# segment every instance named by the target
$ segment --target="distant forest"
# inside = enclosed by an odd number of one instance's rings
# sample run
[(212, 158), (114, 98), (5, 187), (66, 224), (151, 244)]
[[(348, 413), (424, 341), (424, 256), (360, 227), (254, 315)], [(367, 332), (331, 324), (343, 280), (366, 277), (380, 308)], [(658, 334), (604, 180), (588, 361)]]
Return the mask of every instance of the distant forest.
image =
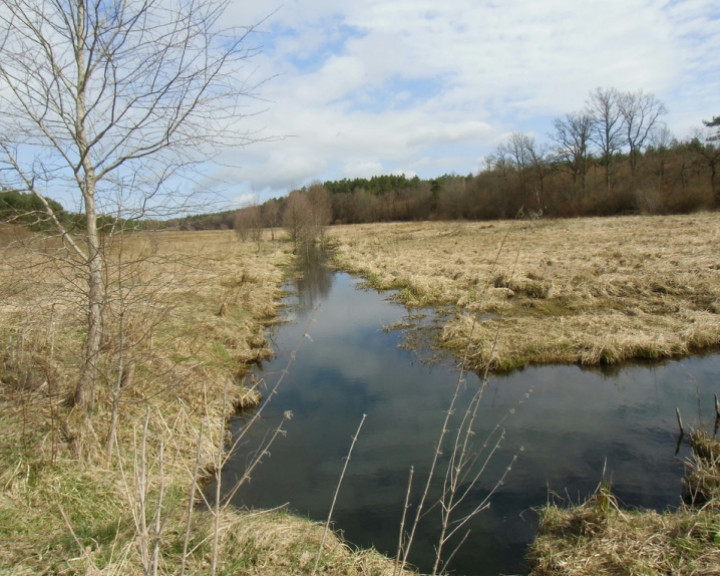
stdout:
[[(589, 94), (584, 109), (555, 119), (548, 145), (539, 145), (533, 136), (512, 132), (485, 160), (484, 167), (476, 174), (463, 175), (448, 174), (432, 179), (409, 178), (404, 175), (386, 175), (315, 183), (266, 202), (233, 211), (189, 216), (167, 221), (127, 222), (133, 228), (176, 228), (187, 230), (230, 229), (242, 230), (298, 226), (298, 220), (314, 220), (314, 226), (332, 224), (424, 220), (481, 220), (515, 218), (598, 216), (626, 214), (668, 214), (720, 208), (720, 116), (703, 122), (703, 127), (685, 141), (675, 138), (661, 122), (666, 107), (651, 94), (600, 88)], [(47, 224), (42, 203), (28, 194), (0, 189), (0, 220), (12, 220), (37, 229)], [(49, 201), (63, 220), (78, 217), (65, 212), (58, 203)], [(114, 220), (108, 217), (105, 226), (110, 226)]]
[(264, 227), (282, 226), (289, 199), (294, 195), (306, 195), (326, 205), (325, 214), (329, 224), (419, 220), (480, 220), (522, 217), (567, 217), (630, 214), (668, 214), (720, 208), (720, 178), (717, 173), (720, 160), (720, 116), (708, 121), (690, 138), (678, 141), (661, 122), (665, 106), (652, 95), (641, 91), (625, 93), (612, 89), (598, 89), (590, 94), (583, 110), (555, 119), (549, 145), (539, 145), (533, 137), (520, 133), (511, 133), (485, 161), (485, 167), (478, 173), (464, 176), (452, 174), (426, 180), (398, 175), (385, 175), (316, 183), (259, 205), (225, 213), (191, 217), (175, 222), (184, 229), (231, 228), (239, 222), (259, 219)]

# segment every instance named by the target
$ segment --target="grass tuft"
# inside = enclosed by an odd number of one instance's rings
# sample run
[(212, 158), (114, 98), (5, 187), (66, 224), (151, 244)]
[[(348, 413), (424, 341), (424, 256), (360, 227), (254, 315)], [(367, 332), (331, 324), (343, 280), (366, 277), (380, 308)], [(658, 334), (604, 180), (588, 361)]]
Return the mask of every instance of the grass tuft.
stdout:
[(694, 496), (677, 510), (660, 513), (644, 510), (622, 510), (607, 485), (603, 485), (582, 504), (566, 508), (550, 503), (541, 509), (538, 535), (529, 552), (530, 576), (599, 576), (621, 574), (676, 575), (717, 574), (720, 563), (720, 518), (717, 505), (720, 470), (720, 444), (702, 432), (693, 432), (691, 442), (693, 453), (688, 463), (685, 481), (686, 491)]

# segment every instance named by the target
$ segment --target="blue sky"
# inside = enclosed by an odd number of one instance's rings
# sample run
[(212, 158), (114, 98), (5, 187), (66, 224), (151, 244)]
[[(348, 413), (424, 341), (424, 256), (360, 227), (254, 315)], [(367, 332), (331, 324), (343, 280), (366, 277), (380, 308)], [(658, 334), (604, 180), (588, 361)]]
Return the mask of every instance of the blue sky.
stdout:
[(539, 142), (548, 141), (554, 118), (582, 109), (589, 93), (599, 86), (653, 93), (669, 110), (663, 119), (674, 136), (685, 139), (707, 119), (720, 114), (720, 4), (715, 0), (517, 0), (494, 1), (462, 0), (365, 0), (342, 2), (334, 0), (277, 0), (277, 4), (233, 0), (228, 17), (237, 26), (262, 22), (251, 39), (263, 49), (250, 63), (254, 79), (266, 79), (249, 107), (261, 113), (244, 118), (242, 126), (264, 139), (227, 155), (225, 168), (215, 176), (228, 206), (265, 200), (314, 181), (398, 173), (429, 178), (446, 173), (476, 173), (501, 141), (514, 131), (529, 133)]

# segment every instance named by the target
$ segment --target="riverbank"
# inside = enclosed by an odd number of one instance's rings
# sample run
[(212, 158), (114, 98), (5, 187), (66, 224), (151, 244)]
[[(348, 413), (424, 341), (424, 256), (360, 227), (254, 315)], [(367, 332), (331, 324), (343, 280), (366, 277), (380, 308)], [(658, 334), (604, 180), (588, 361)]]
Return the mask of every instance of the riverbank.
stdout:
[[(104, 355), (96, 408), (89, 418), (65, 403), (80, 369), (78, 358), (84, 332), (80, 272), (61, 259), (47, 259), (63, 252), (53, 240), (34, 241), (31, 249), (8, 246), (8, 241), (33, 239), (21, 230), (4, 227), (0, 280), (0, 504), (0, 574), (38, 574), (280, 574), (309, 572), (314, 565), (324, 526), (279, 511), (263, 512), (239, 511), (201, 499), (201, 480), (220, 467), (226, 454), (226, 421), (238, 406), (256, 404), (268, 384), (251, 378), (249, 365), (273, 353), (265, 337), (266, 326), (276, 320), (280, 286), (292, 257), (288, 244), (265, 242), (261, 245), (239, 242), (232, 232), (157, 233), (128, 236), (122, 244), (105, 247), (109, 264)], [(323, 547), (318, 570), (331, 574), (381, 574), (393, 571), (393, 563), (373, 551), (353, 551), (331, 532)]]
[(688, 464), (684, 481), (684, 494), (687, 505), (676, 510), (663, 512), (624, 509), (613, 495), (610, 485), (600, 485), (596, 493), (586, 501), (576, 506), (561, 506), (549, 504), (541, 509), (538, 534), (529, 552), (530, 576), (593, 576), (621, 574), (675, 575), (714, 575), (719, 573), (720, 561), (720, 444), (705, 433), (697, 430), (692, 436), (693, 457)]
[(337, 243), (337, 266), (362, 277), (374, 288), (398, 290), (401, 301), (409, 306), (452, 306), (458, 312), (445, 323), (437, 345), (459, 352), (468, 350), (467, 368), (480, 370), (489, 364), (491, 370), (512, 370), (535, 364), (609, 365), (637, 359), (650, 360), (682, 356), (720, 345), (720, 259), (715, 248), (720, 240), (720, 218), (715, 212), (683, 216), (590, 218), (586, 219), (477, 222), (395, 223), (333, 227), (329, 235)]

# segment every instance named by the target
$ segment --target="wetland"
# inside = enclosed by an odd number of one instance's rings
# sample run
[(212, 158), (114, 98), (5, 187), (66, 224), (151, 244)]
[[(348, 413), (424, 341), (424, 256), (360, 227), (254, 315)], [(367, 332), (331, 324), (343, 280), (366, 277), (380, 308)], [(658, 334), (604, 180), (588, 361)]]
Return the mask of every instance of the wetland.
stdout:
[[(233, 501), (239, 507), (272, 508), (285, 505), (294, 513), (320, 522), (326, 517), (352, 436), (363, 414), (368, 415), (342, 484), (332, 523), (353, 546), (372, 547), (392, 557), (396, 552), (404, 497), (411, 465), (417, 478), (426, 478), (440, 430), (460, 373), (454, 355), (417, 347), (417, 342), (433, 342), (433, 337), (417, 337), (417, 333), (438, 332), (446, 318), (435, 318), (430, 310), (409, 309), (398, 302), (397, 292), (378, 292), (347, 273), (315, 268), (306, 270), (285, 300), (286, 322), (272, 329), (270, 338), (277, 355), (256, 374), (270, 389), (292, 361), (286, 378), (224, 473), (228, 487), (242, 473), (254, 450), (289, 410), (294, 415), (264, 461)], [(463, 509), (468, 512), (495, 488), (490, 507), (472, 520), (468, 538), (448, 568), (460, 574), (485, 575), (527, 572), (525, 556), (537, 532), (538, 509), (549, 502), (579, 504), (595, 492), (601, 481), (608, 482), (623, 507), (662, 510), (680, 508), (686, 446), (676, 453), (677, 426), (675, 410), (679, 408), (687, 423), (696, 427), (712, 417), (712, 398), (720, 372), (720, 355), (712, 354), (680, 360), (589, 369), (574, 365), (533, 367), (488, 377), (474, 433), (482, 441), (503, 439)], [(441, 518), (435, 509), (421, 523), (409, 560), (423, 572), (431, 571)], [(461, 376), (466, 381), (457, 408), (462, 412), (483, 380), (472, 371)], [(248, 416), (240, 416), (232, 423), (236, 433), (246, 425)], [(442, 477), (432, 484), (430, 499), (438, 499)], [(420, 497), (422, 479), (411, 495), (411, 503)], [(509, 464), (513, 470), (496, 486)]]

